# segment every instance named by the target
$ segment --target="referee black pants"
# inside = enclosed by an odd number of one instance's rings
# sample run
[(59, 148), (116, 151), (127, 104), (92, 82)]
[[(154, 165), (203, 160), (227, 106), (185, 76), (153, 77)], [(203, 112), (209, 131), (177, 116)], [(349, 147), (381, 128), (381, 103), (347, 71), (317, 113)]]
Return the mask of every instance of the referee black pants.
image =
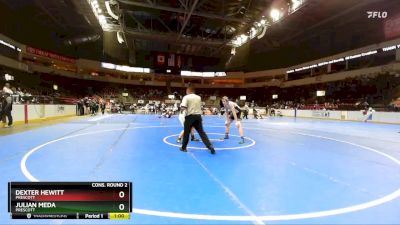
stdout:
[(11, 110), (5, 110), (4, 112), (3, 110), (2, 117), (3, 118), (0, 118), (3, 122), (4, 124), (6, 121), (6, 116), (8, 121), (8, 126), (11, 126), (13, 123), (13, 119), (12, 115)]
[(248, 111), (246, 110), (244, 110), (243, 120), (244, 118), (247, 119), (248, 119)]
[(191, 132), (191, 128), (194, 127), (198, 133), (201, 138), (202, 142), (205, 144), (208, 149), (212, 148), (212, 145), (203, 129), (202, 123), (202, 119), (201, 115), (189, 115), (185, 117), (184, 128), (184, 132), (182, 144), (182, 149), (186, 149), (189, 140), (189, 136)]

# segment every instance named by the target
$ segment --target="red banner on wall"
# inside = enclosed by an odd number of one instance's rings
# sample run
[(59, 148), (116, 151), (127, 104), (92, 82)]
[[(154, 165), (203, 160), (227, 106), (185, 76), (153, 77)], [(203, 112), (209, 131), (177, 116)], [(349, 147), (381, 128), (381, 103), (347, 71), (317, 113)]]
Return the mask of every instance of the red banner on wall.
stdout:
[(31, 47), (27, 47), (27, 52), (33, 54), (40, 56), (45, 57), (56, 60), (61, 61), (68, 63), (75, 64), (76, 62), (76, 60), (75, 59), (60, 55), (43, 50)]
[(161, 54), (158, 54), (157, 57), (157, 65), (162, 66), (166, 65), (165, 64), (165, 55)]

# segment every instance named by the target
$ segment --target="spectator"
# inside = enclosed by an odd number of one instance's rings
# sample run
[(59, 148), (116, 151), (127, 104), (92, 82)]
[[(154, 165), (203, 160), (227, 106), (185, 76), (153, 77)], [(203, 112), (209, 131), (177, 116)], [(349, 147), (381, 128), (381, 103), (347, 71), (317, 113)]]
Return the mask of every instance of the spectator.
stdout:
[[(3, 88), (2, 107), (1, 113), (2, 115), (2, 122), (6, 125), (3, 126), (6, 128), (11, 127), (13, 126), (12, 109), (12, 95), (13, 93), (10, 87), (10, 84), (8, 83), (7, 82)], [(7, 121), (6, 122), (6, 116), (9, 124), (5, 124)]]
[(3, 106), (5, 103), (5, 99), (3, 98), (5, 98), (2, 90), (0, 90), (0, 121), (1, 119), (2, 123), (5, 123), (3, 119)]
[(78, 101), (77, 104), (77, 109), (78, 113), (76, 113), (80, 116), (84, 115), (84, 104), (82, 99)]
[(247, 103), (245, 103), (243, 110), (244, 113), (243, 118), (248, 119), (249, 107)]
[(3, 94), (7, 94), (11, 96), (12, 94), (13, 96), (13, 92), (9, 83), (5, 83), (5, 86), (3, 88)]

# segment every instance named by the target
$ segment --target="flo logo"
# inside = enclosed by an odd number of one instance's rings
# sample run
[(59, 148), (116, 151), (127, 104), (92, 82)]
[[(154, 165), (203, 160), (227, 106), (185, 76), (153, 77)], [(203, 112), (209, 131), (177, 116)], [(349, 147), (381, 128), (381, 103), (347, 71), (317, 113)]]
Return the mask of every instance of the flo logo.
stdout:
[(387, 18), (387, 14), (388, 15), (386, 11), (381, 12), (379, 11), (367, 11), (368, 17), (369, 18), (374, 18), (372, 19), (377, 18), (381, 19), (383, 18)]

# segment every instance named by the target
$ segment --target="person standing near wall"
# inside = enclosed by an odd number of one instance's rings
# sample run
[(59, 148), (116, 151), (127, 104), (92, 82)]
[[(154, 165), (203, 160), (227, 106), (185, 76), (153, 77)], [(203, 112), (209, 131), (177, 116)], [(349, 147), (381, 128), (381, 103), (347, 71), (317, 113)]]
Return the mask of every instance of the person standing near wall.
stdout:
[(243, 108), (243, 110), (244, 116), (243, 114), (243, 119), (248, 119), (249, 109), (249, 107), (247, 103), (246, 102)]
[(105, 113), (105, 111), (106, 105), (104, 100), (101, 100), (100, 106), (102, 114), (103, 116)]
[(6, 123), (5, 122), (3, 119), (3, 106), (5, 103), (4, 95), (3, 94), (2, 90), (0, 90), (0, 121), (2, 121), (2, 123)]
[(3, 88), (3, 95), (2, 112), (2, 119), (3, 123), (6, 123), (6, 119), (5, 119), (7, 116), (8, 124), (4, 125), (5, 128), (11, 127), (13, 126), (12, 109), (12, 98), (13, 92), (9, 83), (8, 84), (7, 82)]

